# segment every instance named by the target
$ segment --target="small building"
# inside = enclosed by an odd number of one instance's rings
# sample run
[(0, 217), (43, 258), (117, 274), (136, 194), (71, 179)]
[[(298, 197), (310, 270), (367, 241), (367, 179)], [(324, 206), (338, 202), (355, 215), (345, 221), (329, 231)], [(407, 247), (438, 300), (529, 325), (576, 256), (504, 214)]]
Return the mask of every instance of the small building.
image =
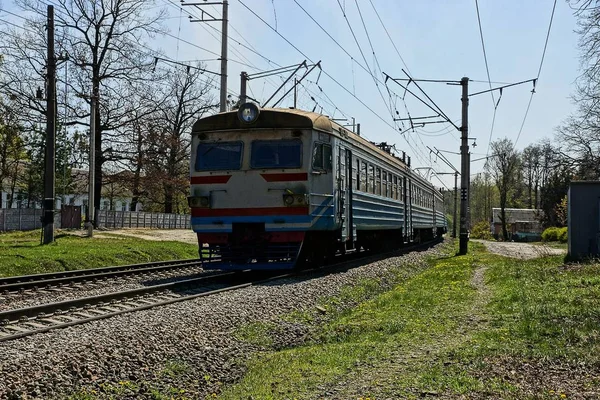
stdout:
[(575, 181), (570, 183), (568, 194), (568, 253), (570, 258), (577, 259), (589, 257), (596, 257), (600, 256), (600, 181)]
[[(540, 221), (543, 211), (538, 209), (526, 209), (506, 208), (505, 211), (507, 225), (507, 229), (509, 236), (508, 240), (519, 241), (537, 241), (541, 240), (541, 235), (543, 231)], [(497, 239), (502, 237), (502, 229), (501, 208), (492, 208), (492, 217), (491, 234)]]

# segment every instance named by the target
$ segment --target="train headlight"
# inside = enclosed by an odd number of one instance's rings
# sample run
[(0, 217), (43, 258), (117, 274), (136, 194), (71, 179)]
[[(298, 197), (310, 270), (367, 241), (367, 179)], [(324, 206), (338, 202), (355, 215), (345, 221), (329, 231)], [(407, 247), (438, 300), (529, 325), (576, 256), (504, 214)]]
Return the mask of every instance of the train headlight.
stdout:
[(188, 205), (193, 208), (209, 208), (210, 206), (210, 198), (207, 196), (192, 196), (188, 197)]
[(294, 201), (294, 197), (293, 195), (285, 194), (283, 197), (284, 204), (287, 206), (289, 206), (293, 205)]
[(283, 197), (283, 201), (285, 206), (308, 206), (309, 204), (308, 195), (304, 194), (284, 194)]
[(259, 108), (255, 104), (251, 103), (246, 103), (241, 105), (239, 109), (237, 114), (240, 121), (244, 123), (248, 124), (252, 123), (256, 121), (259, 115)]

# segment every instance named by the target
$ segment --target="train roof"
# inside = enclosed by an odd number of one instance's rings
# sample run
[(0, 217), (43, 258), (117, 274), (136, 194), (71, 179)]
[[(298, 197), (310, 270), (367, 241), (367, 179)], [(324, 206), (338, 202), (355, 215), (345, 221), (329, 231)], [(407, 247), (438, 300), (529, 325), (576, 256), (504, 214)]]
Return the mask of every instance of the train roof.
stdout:
[(260, 109), (260, 113), (256, 122), (250, 125), (242, 123), (238, 118), (237, 111), (224, 112), (200, 119), (193, 125), (192, 134), (201, 132), (237, 129), (246, 129), (250, 128), (255, 129), (267, 128), (280, 129), (284, 128), (309, 129), (314, 129), (329, 133), (333, 132), (332, 123), (328, 116), (312, 112), (295, 109), (276, 108), (270, 109)]
[[(219, 113), (200, 119), (194, 123), (192, 130), (192, 134), (197, 134), (202, 132), (244, 129), (312, 129), (335, 135), (342, 134), (349, 137), (393, 163), (400, 163), (408, 172), (411, 169), (400, 159), (381, 149), (377, 146), (360, 136), (331, 120), (328, 116), (313, 112), (298, 109), (280, 108), (261, 108), (256, 122), (251, 124), (242, 123), (237, 116), (237, 110)], [(417, 174), (414, 174), (413, 178), (433, 187), (432, 184)]]

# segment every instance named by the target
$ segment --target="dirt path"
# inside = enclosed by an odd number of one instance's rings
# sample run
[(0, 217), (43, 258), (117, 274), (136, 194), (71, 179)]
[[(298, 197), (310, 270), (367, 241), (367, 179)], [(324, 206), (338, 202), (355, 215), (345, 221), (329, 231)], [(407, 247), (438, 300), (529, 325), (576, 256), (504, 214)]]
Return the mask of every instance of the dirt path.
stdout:
[[(117, 230), (95, 230), (93, 236), (95, 238), (113, 238), (116, 236), (123, 236), (134, 237), (146, 240), (157, 241), (180, 241), (185, 243), (196, 244), (198, 243), (196, 234), (190, 229), (173, 229), (169, 230), (149, 229), (119, 229)], [(80, 236), (87, 236), (87, 230), (77, 230), (75, 231), (65, 231), (65, 233)]]
[(554, 248), (544, 245), (534, 245), (526, 243), (508, 242), (501, 242), (478, 240), (473, 241), (484, 244), (489, 252), (507, 257), (522, 259), (531, 259), (541, 257), (566, 254), (566, 250)]

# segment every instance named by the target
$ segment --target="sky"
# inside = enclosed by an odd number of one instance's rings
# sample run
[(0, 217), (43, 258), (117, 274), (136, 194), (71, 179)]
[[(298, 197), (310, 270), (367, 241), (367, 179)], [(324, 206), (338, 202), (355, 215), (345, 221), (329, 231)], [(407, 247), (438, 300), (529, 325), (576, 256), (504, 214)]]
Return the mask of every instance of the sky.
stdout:
[[(438, 172), (452, 172), (429, 148), (458, 153), (460, 132), (448, 123), (435, 123), (411, 130), (409, 121), (394, 122), (393, 118), (416, 118), (434, 115), (431, 110), (392, 80), (385, 81), (384, 73), (394, 78), (406, 78), (403, 68), (412, 78), (458, 81), (463, 77), (470, 77), (469, 94), (489, 89), (477, 14), (478, 5), (492, 87), (537, 78), (553, 8), (554, 0), (466, 0), (438, 0), (416, 1), (394, 0), (229, 0), (228, 92), (234, 99), (239, 93), (241, 70), (251, 74), (293, 64), (321, 62), (323, 73), (316, 68), (298, 88), (298, 108), (318, 111), (335, 118), (348, 118), (342, 124), (360, 123), (362, 136), (374, 142), (388, 142), (411, 157), (413, 167), (431, 167)], [(575, 110), (571, 98), (579, 71), (578, 35), (574, 32), (577, 27), (573, 11), (564, 0), (557, 0), (544, 59), (532, 98), (532, 82), (504, 89), (500, 100), (497, 92), (469, 97), (469, 137), (475, 139), (476, 147), (471, 147), (472, 160), (487, 155), (490, 141), (505, 137), (513, 141), (519, 150), (544, 138), (554, 139), (556, 127)], [(163, 21), (171, 36), (157, 37), (146, 42), (148, 48), (162, 51), (167, 58), (186, 63), (203, 59), (208, 70), (220, 72), (220, 22), (189, 22), (188, 15), (200, 16), (200, 8), (220, 19), (222, 5), (183, 6), (177, 0), (156, 0), (156, 6), (166, 8), (169, 17)], [(444, 83), (419, 82), (420, 87), (458, 127), (461, 123), (461, 87)], [(248, 95), (263, 104), (288, 75), (250, 79)], [(453, 187), (453, 176), (441, 174), (440, 179), (428, 175), (436, 186)], [(444, 153), (454, 166), (460, 170), (460, 158), (458, 154)], [(484, 161), (474, 161), (471, 167), (472, 175), (483, 170)], [(424, 96), (412, 82), (408, 89), (425, 100)], [(279, 106), (294, 106), (291, 93)], [(531, 105), (520, 135), (521, 126), (531, 97)], [(4, 6), (11, 10), (10, 0), (3, 0)], [(491, 128), (496, 103), (496, 113), (493, 132)], [(0, 18), (8, 17), (0, 11)]]

